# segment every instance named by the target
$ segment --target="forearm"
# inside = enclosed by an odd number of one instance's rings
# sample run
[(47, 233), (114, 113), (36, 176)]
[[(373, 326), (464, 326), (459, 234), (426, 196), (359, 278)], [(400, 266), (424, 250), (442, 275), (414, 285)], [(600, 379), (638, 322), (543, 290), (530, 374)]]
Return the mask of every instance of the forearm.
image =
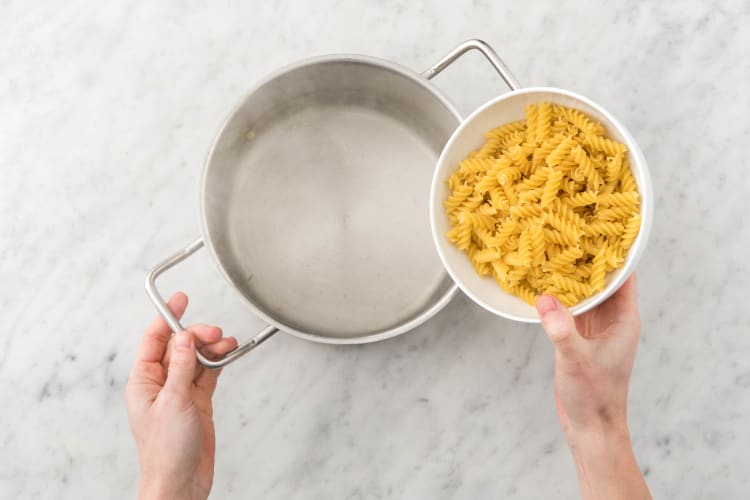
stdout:
[(583, 500), (648, 500), (652, 498), (633, 453), (627, 426), (623, 425), (604, 427), (590, 431), (574, 433), (568, 436), (568, 439), (577, 469), (581, 493)]

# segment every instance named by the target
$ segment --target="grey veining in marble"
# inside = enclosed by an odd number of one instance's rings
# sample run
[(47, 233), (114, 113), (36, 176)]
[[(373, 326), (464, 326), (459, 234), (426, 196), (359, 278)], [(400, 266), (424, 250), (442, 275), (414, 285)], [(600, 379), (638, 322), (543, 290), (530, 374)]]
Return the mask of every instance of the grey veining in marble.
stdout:
[[(423, 70), (464, 38), (479, 37), (492, 43), (522, 83), (561, 86), (592, 97), (616, 114), (636, 136), (652, 168), (657, 201), (652, 240), (639, 269), (643, 335), (631, 387), (630, 420), (636, 454), (657, 499), (746, 499), (750, 486), (750, 319), (747, 253), (750, 80), (750, 9), (746, 1), (624, 2), (438, 2), (135, 2), (0, 1), (0, 310), (5, 321), (0, 338), (0, 498), (134, 498), (139, 468), (124, 408), (123, 389), (143, 327), (155, 315), (141, 284), (149, 266), (198, 235), (198, 181), (202, 159), (223, 116), (250, 85), (273, 69), (306, 56), (339, 52), (366, 53)], [(459, 296), (438, 316), (415, 331), (387, 342), (357, 347), (329, 347), (279, 335), (224, 373), (215, 399), (218, 447), (214, 498), (317, 499), (392, 499), (576, 498), (577, 488), (573, 464), (556, 419), (552, 394), (552, 350), (538, 328), (499, 320)], [(215, 323), (240, 338), (262, 326), (226, 286), (203, 251), (161, 282), (166, 290), (185, 289), (193, 299), (186, 320)], [(465, 114), (506, 88), (479, 55), (470, 55), (435, 79)]]

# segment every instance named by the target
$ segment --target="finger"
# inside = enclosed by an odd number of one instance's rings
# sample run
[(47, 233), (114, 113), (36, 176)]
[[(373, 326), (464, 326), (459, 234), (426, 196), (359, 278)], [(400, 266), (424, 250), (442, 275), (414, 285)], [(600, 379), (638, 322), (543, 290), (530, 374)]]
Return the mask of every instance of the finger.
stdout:
[(614, 293), (610, 299), (615, 304), (617, 313), (628, 313), (637, 312), (637, 286), (635, 273), (633, 273), (618, 290)]
[[(135, 362), (156, 362), (161, 361), (164, 356), (172, 331), (160, 314), (146, 330)], [(188, 304), (188, 298), (183, 292), (177, 292), (172, 296), (167, 305), (177, 319), (181, 318)]]
[(566, 308), (561, 304), (557, 298), (551, 295), (542, 295), (537, 298), (536, 305), (538, 313), (545, 331), (550, 340), (558, 351), (564, 355), (569, 355), (577, 353), (582, 347), (584, 339), (579, 334), (575, 326), (574, 320)]
[[(201, 351), (213, 358), (219, 357), (236, 348), (238, 344), (237, 340), (233, 337), (227, 337), (214, 344), (206, 346)], [(221, 370), (204, 369), (196, 381), (196, 386), (207, 392), (209, 396), (213, 395)]]
[[(221, 329), (215, 326), (211, 326), (204, 324), (195, 324), (187, 328), (193, 335), (196, 348), (201, 349), (202, 346), (210, 343), (214, 343), (220, 340), (222, 335)], [(162, 363), (165, 367), (168, 366), (171, 359), (171, 343), (174, 339), (170, 339), (165, 355), (162, 359)]]
[(233, 337), (226, 337), (228, 338), (223, 338), (213, 343), (204, 345), (200, 348), (201, 352), (211, 358), (217, 358), (237, 347), (237, 340)]
[(170, 362), (168, 368), (167, 379), (163, 390), (174, 399), (177, 404), (182, 405), (186, 405), (191, 402), (192, 394), (192, 388), (195, 376), (196, 368), (195, 343), (191, 332), (183, 330), (175, 334), (170, 353)]
[(220, 327), (203, 324), (195, 324), (187, 328), (194, 334), (194, 339), (196, 343), (197, 347), (218, 342), (222, 337), (222, 331)]

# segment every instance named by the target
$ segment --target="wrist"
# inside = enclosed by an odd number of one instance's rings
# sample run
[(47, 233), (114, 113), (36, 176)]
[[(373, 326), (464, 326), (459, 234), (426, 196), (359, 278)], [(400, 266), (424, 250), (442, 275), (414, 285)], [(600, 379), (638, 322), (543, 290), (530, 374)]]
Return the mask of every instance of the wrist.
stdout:
[(176, 491), (175, 491), (162, 484), (157, 484), (149, 482), (141, 481), (139, 488), (138, 500), (172, 499), (177, 497)]
[(625, 421), (593, 425), (582, 428), (572, 428), (567, 434), (567, 439), (576, 460), (589, 456), (604, 455), (610, 455), (621, 450), (630, 450), (631, 448), (629, 429)]
[[(190, 488), (185, 485), (178, 484), (178, 481), (171, 481), (165, 478), (151, 478), (142, 475), (138, 496), (139, 500), (171, 500), (201, 498), (189, 493)], [(207, 495), (202, 497), (206, 499)]]
[(574, 421), (570, 420), (566, 430), (566, 434), (569, 441), (579, 441), (583, 440), (590, 441), (606, 442), (628, 440), (630, 439), (627, 421), (626, 412), (622, 411), (615, 415), (611, 414), (604, 415), (600, 413), (593, 417)]
[(596, 445), (603, 445), (613, 442), (619, 443), (628, 442), (630, 438), (628, 429), (626, 404), (612, 401), (607, 403), (591, 404), (585, 405), (577, 411), (568, 413), (562, 422), (566, 436), (571, 447), (577, 444)]
[(138, 500), (170, 499), (174, 499), (178, 498), (178, 489), (161, 481), (151, 481), (142, 479), (139, 488)]

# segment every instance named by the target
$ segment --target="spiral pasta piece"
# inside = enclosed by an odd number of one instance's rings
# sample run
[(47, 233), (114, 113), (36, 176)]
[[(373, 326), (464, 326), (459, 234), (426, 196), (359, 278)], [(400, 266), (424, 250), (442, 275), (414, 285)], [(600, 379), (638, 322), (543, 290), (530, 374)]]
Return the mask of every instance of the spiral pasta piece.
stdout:
[(561, 265), (574, 264), (576, 260), (580, 258), (584, 255), (584, 251), (579, 247), (567, 247), (560, 252), (549, 260), (549, 264), (554, 266), (557, 265)]
[(487, 171), (491, 169), (493, 165), (491, 159), (487, 158), (483, 158), (471, 157), (463, 160), (459, 165), (459, 171), (465, 174), (472, 174), (482, 173)]
[(633, 209), (623, 206), (613, 206), (609, 208), (602, 209), (597, 212), (597, 219), (605, 221), (616, 221), (625, 219), (626, 220), (630, 218), (633, 213)]
[(634, 178), (629, 168), (622, 171), (620, 175), (620, 187), (622, 192), (637, 192), (637, 186)]
[(528, 230), (532, 251), (532, 265), (539, 266), (543, 264), (545, 259), (545, 238), (542, 225), (538, 223), (535, 223), (530, 226)]
[(519, 285), (513, 288), (513, 293), (519, 297), (530, 305), (535, 306), (536, 300), (537, 295), (533, 288), (527, 285)]
[(634, 213), (628, 220), (624, 228), (624, 230), (621, 236), (621, 244), (623, 249), (627, 250), (631, 247), (635, 240), (637, 236), (640, 229), (641, 221), (641, 217), (639, 213)]
[(496, 248), (488, 248), (479, 250), (473, 255), (475, 260), (480, 263), (489, 263), (498, 260), (500, 257), (500, 251)]
[(501, 143), (499, 138), (494, 138), (489, 140), (480, 148), (476, 157), (478, 159), (490, 158), (494, 157), (497, 152), (500, 148)]
[(471, 225), (472, 228), (481, 228), (489, 230), (494, 229), (496, 222), (495, 218), (491, 216), (485, 215), (478, 212), (462, 212), (459, 216), (459, 222), (465, 222)]
[(497, 176), (489, 173), (483, 177), (479, 180), (475, 186), (476, 193), (480, 193), (483, 195), (498, 185), (498, 181)]
[(507, 197), (504, 190), (500, 186), (493, 188), (490, 192), (490, 201), (491, 205), (499, 211), (502, 212), (509, 210), (510, 205)]
[(541, 217), (543, 213), (542, 205), (537, 204), (533, 204), (529, 204), (521, 205), (514, 206), (510, 208), (510, 216), (516, 219), (536, 217)]
[(618, 181), (620, 176), (620, 172), (622, 168), (622, 153), (617, 153), (607, 161), (605, 175), (605, 181), (607, 185), (614, 186)]
[(557, 170), (553, 170), (549, 176), (543, 190), (541, 198), (541, 207), (547, 208), (552, 206), (554, 200), (557, 199), (563, 176), (561, 171)]
[(518, 196), (520, 201), (523, 203), (534, 203), (540, 200), (544, 193), (545, 189), (543, 186), (538, 188), (532, 189), (520, 192)]
[(604, 207), (621, 206), (635, 209), (637, 206), (639, 197), (637, 191), (631, 191), (629, 192), (618, 192), (599, 196), (597, 200), (597, 206)]
[(464, 185), (456, 188), (449, 198), (446, 199), (443, 203), (445, 208), (450, 211), (458, 208), (474, 191), (474, 187), (469, 185)]
[(591, 285), (587, 283), (579, 281), (571, 277), (562, 275), (557, 273), (552, 273), (550, 279), (551, 284), (559, 289), (567, 291), (577, 296), (588, 296), (591, 292)]
[(579, 192), (565, 200), (568, 205), (572, 207), (582, 207), (596, 203), (598, 194), (594, 191), (588, 190), (587, 191)]
[(604, 235), (607, 236), (616, 236), (622, 234), (624, 230), (623, 224), (619, 222), (603, 221), (596, 221), (583, 226), (583, 233), (588, 236)]
[(574, 245), (580, 236), (580, 230), (572, 223), (564, 218), (558, 213), (544, 212), (544, 221), (552, 227), (558, 230), (565, 240), (570, 245)]
[(503, 185), (510, 184), (520, 179), (523, 175), (521, 169), (517, 167), (509, 166), (498, 171), (495, 176), (499, 185)]
[(549, 137), (552, 118), (552, 107), (550, 103), (546, 102), (541, 102), (538, 106), (537, 122), (535, 139), (537, 143), (541, 143)]
[(569, 154), (576, 143), (573, 139), (569, 137), (565, 137), (549, 154), (545, 160), (546, 166), (553, 167), (561, 163), (564, 158)]
[(599, 136), (590, 135), (585, 138), (587, 143), (594, 150), (603, 152), (607, 155), (613, 156), (618, 153), (624, 153), (628, 150), (624, 145), (606, 138)]
[(605, 287), (606, 263), (606, 248), (604, 246), (598, 249), (597, 253), (594, 257), (592, 263), (589, 281), (592, 288), (597, 291), (602, 291)]
[[(552, 229), (547, 227), (543, 227), (543, 234), (545, 241), (556, 245), (563, 246), (570, 244), (567, 238), (563, 237), (562, 233), (555, 229)], [(551, 247), (548, 246), (547, 249), (549, 251)]]
[(543, 142), (532, 154), (534, 165), (542, 166), (551, 152), (555, 150), (558, 146), (566, 137), (562, 134), (556, 134)]
[(519, 120), (514, 122), (513, 122), (500, 126), (485, 133), (485, 138), (490, 139), (497, 137), (501, 138), (506, 136), (511, 133), (517, 131), (524, 131), (527, 123), (523, 120)]
[(510, 147), (522, 145), (526, 135), (523, 131), (516, 131), (503, 138), (499, 142), (499, 149), (509, 149)]
[(447, 234), (448, 239), (453, 243), (455, 243), (458, 248), (462, 250), (466, 250), (469, 248), (471, 241), (472, 228), (470, 224), (466, 223), (460, 223), (453, 227)]
[(526, 132), (527, 142), (531, 143), (535, 143), (536, 141), (537, 119), (538, 115), (538, 106), (534, 104), (530, 104), (525, 107), (526, 123)]
[(578, 110), (561, 106), (555, 106), (553, 110), (566, 118), (586, 135), (591, 136), (596, 136), (604, 134), (604, 128), (602, 125), (591, 120), (583, 113)]
[(521, 261), (521, 267), (530, 267), (532, 263), (533, 256), (532, 251), (532, 245), (531, 236), (528, 229), (521, 233), (519, 240), (519, 248), (518, 250), (519, 258)]
[(552, 171), (552, 169), (544, 167), (538, 169), (531, 175), (523, 181), (516, 186), (519, 191), (524, 191), (536, 188), (542, 187), (546, 182), (549, 176)]

